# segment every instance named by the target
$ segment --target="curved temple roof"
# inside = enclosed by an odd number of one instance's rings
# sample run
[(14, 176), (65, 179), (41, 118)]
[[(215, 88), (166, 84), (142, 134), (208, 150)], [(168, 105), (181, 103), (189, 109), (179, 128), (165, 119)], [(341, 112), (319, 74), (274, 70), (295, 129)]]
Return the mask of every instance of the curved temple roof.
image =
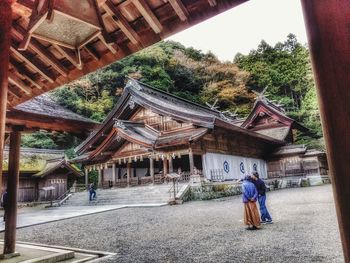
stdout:
[[(125, 87), (122, 95), (117, 104), (104, 121), (83, 143), (76, 148), (76, 152), (83, 157), (79, 157), (75, 160), (84, 160), (90, 157), (96, 157), (103, 151), (111, 152), (110, 146), (114, 144), (118, 136), (124, 140), (138, 144), (150, 149), (158, 149), (172, 145), (188, 144), (191, 141), (195, 141), (217, 127), (256, 138), (267, 143), (275, 145), (283, 145), (284, 141), (276, 139), (239, 127), (234, 120), (223, 119), (220, 112), (186, 100), (175, 96), (166, 92), (156, 89), (130, 78)], [(191, 124), (191, 125), (178, 131), (162, 133), (147, 125), (139, 122), (129, 121), (130, 117), (138, 111), (141, 107), (149, 110), (162, 116), (166, 116), (177, 121)]]

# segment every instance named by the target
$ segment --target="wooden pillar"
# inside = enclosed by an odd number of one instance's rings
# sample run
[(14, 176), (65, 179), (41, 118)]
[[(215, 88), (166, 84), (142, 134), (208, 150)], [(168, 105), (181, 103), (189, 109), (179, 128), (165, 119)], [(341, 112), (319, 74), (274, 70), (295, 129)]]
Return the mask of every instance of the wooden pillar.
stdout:
[(86, 167), (84, 171), (85, 177), (85, 186), (87, 190), (89, 188), (88, 175), (88, 170)]
[(2, 192), (2, 180), (3, 158), (4, 144), (5, 136), (6, 114), (7, 103), (8, 85), (8, 79), (10, 43), (11, 36), (10, 34), (12, 19), (12, 15), (11, 0), (1, 0), (0, 3), (0, 62), (1, 60), (0, 67), (0, 195)]
[(190, 173), (191, 175), (194, 174), (194, 157), (192, 149), (189, 149), (189, 157), (190, 169)]
[(103, 181), (102, 176), (102, 170), (100, 166), (98, 169), (98, 187), (101, 188), (102, 186), (102, 179)]
[(116, 179), (116, 166), (114, 162), (112, 165), (112, 177), (113, 185), (115, 185)]
[(170, 155), (169, 162), (169, 173), (173, 173), (173, 159)]
[(164, 156), (163, 163), (163, 171), (165, 177), (168, 173), (168, 161), (166, 156)]
[(154, 182), (154, 160), (151, 156), (149, 159), (150, 163), (150, 174), (153, 184)]
[(317, 89), (322, 122), (332, 183), (338, 220), (344, 253), (345, 262), (350, 262), (350, 206), (349, 202), (350, 198), (350, 164), (349, 160), (350, 152), (350, 78), (350, 1), (346, 0), (302, 0), (305, 22), (307, 30), (314, 73)]
[(4, 257), (8, 257), (15, 254), (16, 234), (17, 212), (17, 193), (19, 178), (19, 164), (20, 154), (21, 132), (21, 128), (17, 127), (13, 127), (13, 130), (10, 135), (9, 165), (7, 185), (8, 201), (8, 206), (6, 209), (5, 235), (4, 240)]
[(130, 160), (127, 164), (127, 186), (130, 186), (131, 178), (131, 164)]

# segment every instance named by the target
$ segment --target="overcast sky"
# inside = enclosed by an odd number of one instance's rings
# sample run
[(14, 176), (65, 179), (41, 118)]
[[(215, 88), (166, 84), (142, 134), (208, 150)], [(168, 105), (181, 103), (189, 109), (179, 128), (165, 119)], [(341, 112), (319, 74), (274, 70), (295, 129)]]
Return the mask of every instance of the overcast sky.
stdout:
[(255, 49), (262, 39), (272, 45), (280, 41), (283, 42), (289, 33), (295, 34), (300, 42), (307, 43), (303, 17), (300, 0), (250, 0), (250, 1), (217, 16), (169, 38), (170, 39), (180, 42), (189, 48), (191, 46), (206, 52), (210, 50), (217, 55), (219, 59), (232, 61), (236, 53), (248, 54), (251, 49)]

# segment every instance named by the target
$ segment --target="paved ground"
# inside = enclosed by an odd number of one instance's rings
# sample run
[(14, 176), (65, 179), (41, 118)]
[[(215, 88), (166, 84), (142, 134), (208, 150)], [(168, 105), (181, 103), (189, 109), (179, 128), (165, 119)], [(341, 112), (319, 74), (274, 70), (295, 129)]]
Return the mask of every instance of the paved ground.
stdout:
[(18, 231), (18, 240), (114, 252), (119, 254), (107, 262), (289, 262), (343, 262), (339, 235), (330, 185), (317, 187), (291, 189), (272, 192), (268, 195), (268, 204), (275, 223), (257, 231), (245, 231), (242, 225), (242, 205), (239, 196), (218, 200), (185, 203), (184, 205), (172, 207), (168, 206), (152, 208), (129, 208), (70, 219), (22, 229)]
[[(99, 213), (114, 210), (120, 209), (128, 207), (156, 207), (160, 206), (167, 205), (166, 203), (160, 203), (158, 204), (141, 204), (119, 205), (87, 206), (76, 206), (72, 207), (68, 206), (48, 208), (40, 207), (28, 207), (22, 208), (18, 210), (17, 228), (21, 228), (51, 222), (66, 219), (87, 215)], [(3, 232), (5, 228), (5, 224), (0, 217), (0, 232)], [(3, 217), (3, 211), (1, 211), (1, 217)]]

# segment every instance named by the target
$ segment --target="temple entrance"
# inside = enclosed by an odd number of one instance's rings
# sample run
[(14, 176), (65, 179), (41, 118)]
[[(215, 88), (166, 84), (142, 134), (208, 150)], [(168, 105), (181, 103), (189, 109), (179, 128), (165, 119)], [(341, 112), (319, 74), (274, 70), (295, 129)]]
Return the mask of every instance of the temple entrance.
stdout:
[(140, 159), (136, 157), (127, 159), (126, 162), (120, 162), (105, 165), (102, 167), (98, 167), (98, 171), (99, 175), (98, 182), (99, 187), (104, 188), (138, 186), (152, 184), (162, 184), (167, 182), (166, 175), (170, 173), (177, 173), (181, 175), (179, 179), (180, 182), (189, 182), (191, 174), (196, 174), (202, 176), (203, 172), (202, 159), (202, 155), (193, 155), (193, 168), (191, 168), (190, 154), (187, 154), (179, 156), (172, 156), (161, 158), (153, 158), (155, 159), (145, 158)]

